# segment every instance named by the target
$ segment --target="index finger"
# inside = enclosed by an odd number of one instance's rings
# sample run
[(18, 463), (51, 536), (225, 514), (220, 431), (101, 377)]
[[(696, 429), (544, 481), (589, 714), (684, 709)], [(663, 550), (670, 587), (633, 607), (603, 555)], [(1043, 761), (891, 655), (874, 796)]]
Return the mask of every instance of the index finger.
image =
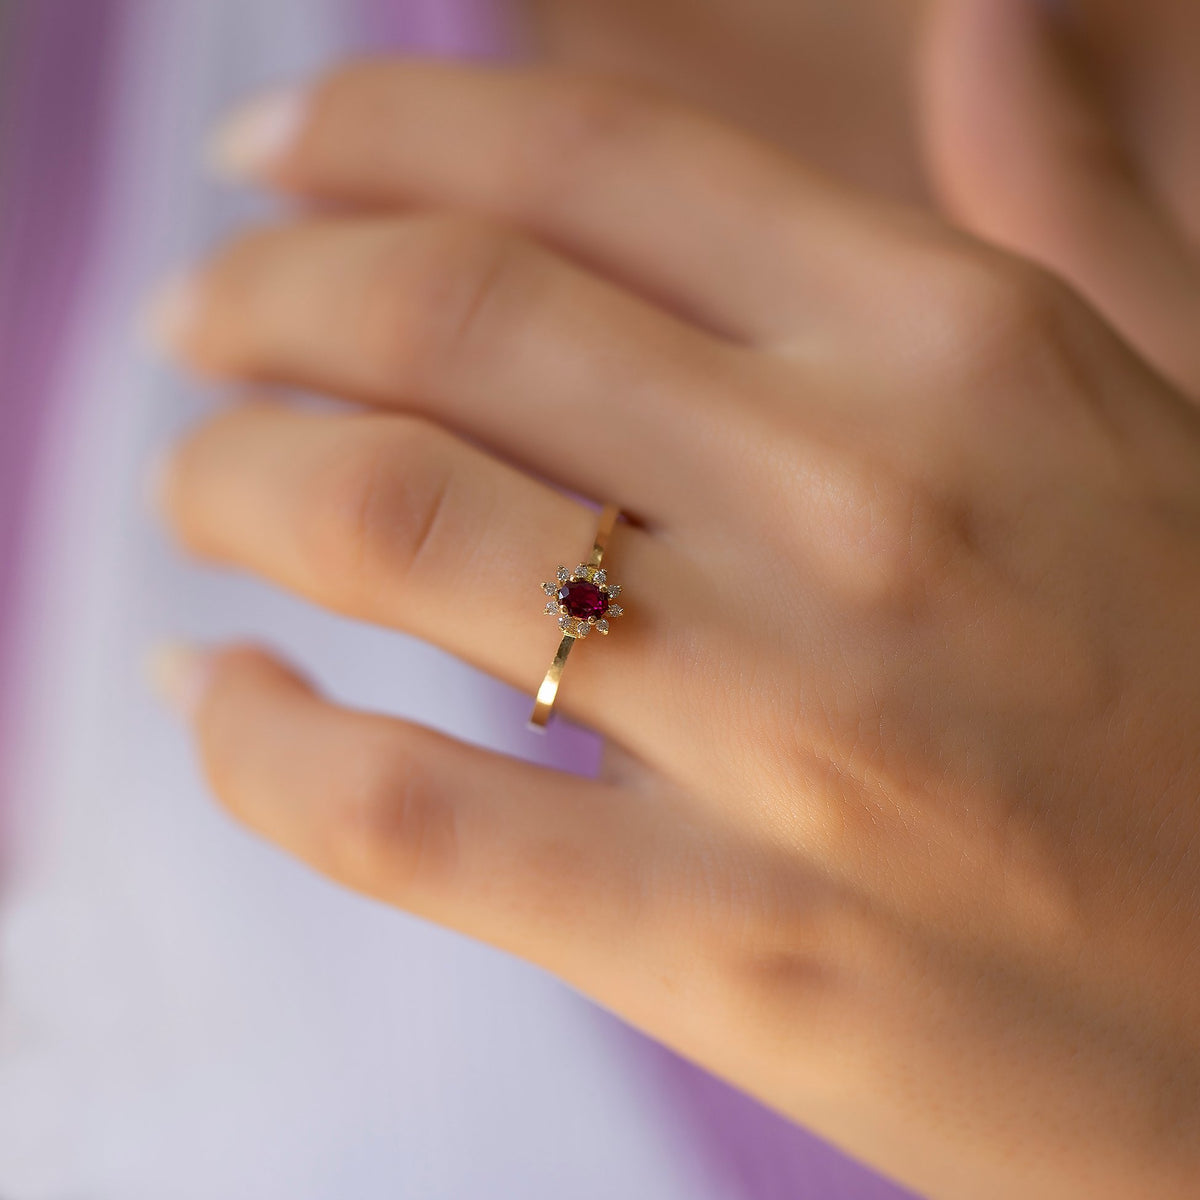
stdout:
[(301, 195), (351, 204), (436, 206), (471, 211), (521, 226), (705, 325), (738, 340), (769, 342), (787, 338), (820, 313), (820, 277), (843, 280), (850, 265), (841, 247), (846, 233), (862, 240), (861, 199), (747, 134), (640, 88), (545, 70), (470, 67), (422, 62), (383, 61), (354, 64), (333, 73), (311, 90), (268, 95), (235, 116), (214, 143), (219, 166)]

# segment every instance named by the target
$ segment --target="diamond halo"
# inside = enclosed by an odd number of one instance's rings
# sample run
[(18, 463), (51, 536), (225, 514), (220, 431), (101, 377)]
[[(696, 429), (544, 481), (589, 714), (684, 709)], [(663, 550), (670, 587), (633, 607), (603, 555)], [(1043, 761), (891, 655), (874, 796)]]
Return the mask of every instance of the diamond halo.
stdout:
[(621, 590), (620, 585), (608, 582), (607, 572), (602, 569), (581, 563), (572, 572), (565, 566), (558, 567), (555, 580), (542, 583), (542, 590), (550, 599), (545, 608), (546, 614), (556, 617), (563, 633), (572, 638), (581, 639), (595, 632), (605, 636), (610, 632), (611, 622), (623, 614), (623, 607), (614, 603)]

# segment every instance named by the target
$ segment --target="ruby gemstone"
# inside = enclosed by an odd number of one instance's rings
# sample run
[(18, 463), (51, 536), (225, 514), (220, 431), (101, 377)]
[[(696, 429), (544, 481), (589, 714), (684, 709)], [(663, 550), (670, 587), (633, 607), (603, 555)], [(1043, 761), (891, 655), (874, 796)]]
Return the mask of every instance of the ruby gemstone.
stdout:
[(573, 581), (562, 585), (557, 594), (557, 599), (571, 617), (585, 621), (589, 618), (599, 618), (607, 611), (609, 603), (607, 595), (594, 584), (586, 581)]

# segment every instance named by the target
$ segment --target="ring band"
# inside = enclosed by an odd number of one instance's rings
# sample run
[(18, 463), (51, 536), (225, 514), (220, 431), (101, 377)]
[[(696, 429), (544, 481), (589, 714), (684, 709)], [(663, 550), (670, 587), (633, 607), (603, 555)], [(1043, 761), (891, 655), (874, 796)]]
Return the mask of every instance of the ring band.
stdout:
[(532, 728), (543, 730), (552, 715), (566, 661), (575, 642), (589, 636), (592, 631), (607, 635), (611, 620), (622, 615), (622, 607), (614, 603), (621, 590), (618, 584), (609, 583), (602, 562), (610, 536), (620, 516), (620, 510), (610, 503), (601, 510), (590, 556), (571, 573), (565, 566), (559, 566), (555, 582), (545, 582), (541, 588), (550, 599), (544, 611), (557, 617), (564, 636), (538, 690), (529, 723)]

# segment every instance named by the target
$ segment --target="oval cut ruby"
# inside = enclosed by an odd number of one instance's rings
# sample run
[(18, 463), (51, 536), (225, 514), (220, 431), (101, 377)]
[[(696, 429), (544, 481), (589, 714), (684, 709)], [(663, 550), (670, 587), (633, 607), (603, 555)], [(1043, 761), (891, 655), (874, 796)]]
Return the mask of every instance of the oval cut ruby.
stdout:
[(571, 617), (581, 620), (601, 617), (608, 608), (609, 601), (607, 595), (591, 582), (579, 580), (566, 583), (558, 590), (557, 599)]

